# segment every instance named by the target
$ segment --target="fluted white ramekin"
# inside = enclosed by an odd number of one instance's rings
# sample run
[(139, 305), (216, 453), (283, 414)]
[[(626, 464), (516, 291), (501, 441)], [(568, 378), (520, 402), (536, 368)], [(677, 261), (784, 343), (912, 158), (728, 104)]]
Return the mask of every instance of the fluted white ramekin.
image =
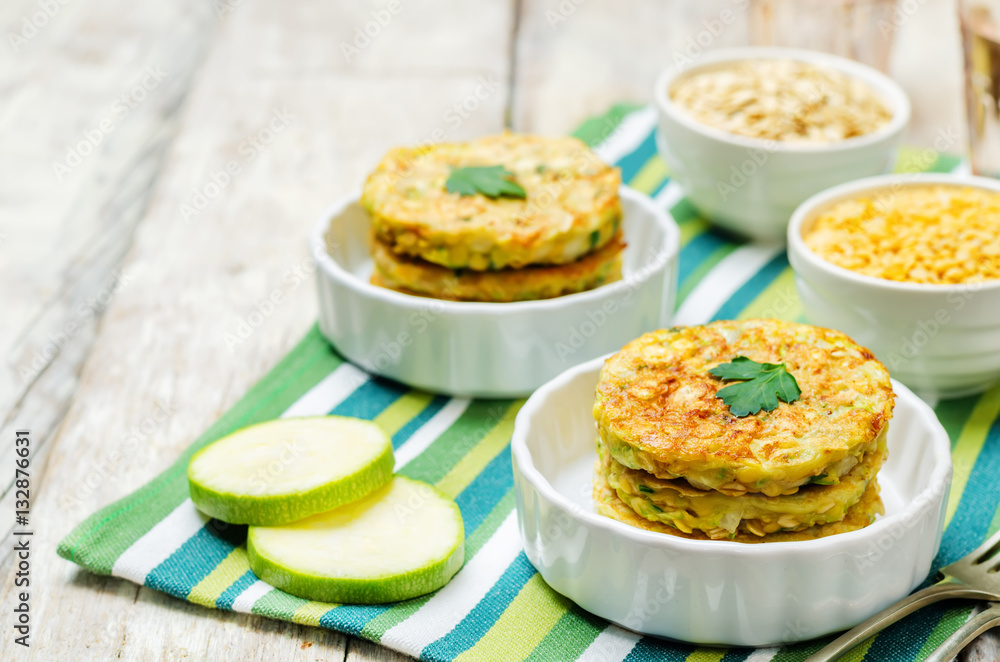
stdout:
[(322, 216), (311, 238), (311, 250), (317, 265), (320, 330), (344, 357), (370, 372), (382, 375), (416, 388), (447, 394), (480, 397), (516, 397), (526, 395), (569, 367), (617, 349), (640, 334), (669, 324), (676, 294), (680, 232), (670, 215), (644, 194), (622, 186), (624, 249), (623, 279), (592, 290), (552, 299), (507, 303), (454, 302), (409, 295), (372, 285), (369, 281), (373, 269), (369, 251), (369, 218), (355, 194), (342, 199)]
[(592, 613), (636, 632), (703, 644), (762, 646), (809, 639), (854, 626), (908, 593), (925, 579), (940, 543), (944, 512), (952, 474), (949, 438), (931, 409), (903, 385), (892, 382), (898, 399), (888, 433), (889, 459), (878, 475), (887, 514), (865, 529), (810, 541), (751, 544), (722, 541), (697, 541), (638, 529), (595, 513), (591, 496), (596, 433), (591, 411), (602, 357), (569, 370), (534, 393), (516, 417), (512, 446), (518, 520), (526, 555), (550, 586)]

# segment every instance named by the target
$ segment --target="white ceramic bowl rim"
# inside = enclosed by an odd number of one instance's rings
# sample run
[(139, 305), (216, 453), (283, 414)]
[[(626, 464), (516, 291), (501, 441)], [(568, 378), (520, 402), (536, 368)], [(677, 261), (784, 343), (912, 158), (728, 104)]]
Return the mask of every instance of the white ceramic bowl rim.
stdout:
[[(910, 120), (911, 104), (905, 92), (899, 84), (884, 74), (871, 67), (849, 59), (822, 52), (803, 49), (772, 47), (743, 47), (714, 50), (700, 55), (696, 64), (687, 69), (667, 68), (658, 77), (654, 92), (657, 103), (662, 111), (689, 129), (711, 138), (749, 148), (764, 148), (772, 152), (806, 153), (843, 151), (863, 147), (884, 139), (901, 131)], [(714, 68), (722, 63), (748, 59), (789, 59), (834, 69), (867, 83), (889, 102), (893, 115), (887, 124), (868, 134), (829, 143), (789, 143), (734, 134), (702, 123), (680, 110), (672, 101), (668, 92), (677, 78), (690, 75), (702, 69)]]
[(644, 207), (663, 229), (666, 237), (665, 243), (653, 258), (638, 271), (620, 280), (611, 282), (594, 289), (549, 299), (502, 303), (486, 302), (461, 302), (415, 296), (376, 286), (358, 277), (346, 269), (330, 255), (326, 247), (326, 236), (332, 220), (351, 205), (360, 202), (360, 192), (355, 192), (344, 196), (325, 211), (316, 226), (310, 240), (310, 250), (319, 267), (325, 271), (328, 276), (346, 284), (370, 297), (401, 307), (415, 307), (433, 301), (436, 308), (443, 313), (500, 315), (537, 309), (558, 310), (591, 299), (599, 303), (610, 288), (628, 287), (637, 282), (642, 282), (663, 268), (665, 264), (680, 251), (680, 232), (676, 224), (670, 221), (668, 214), (654, 203), (650, 197), (624, 185), (620, 187), (620, 196)]
[(857, 284), (889, 291), (947, 294), (967, 292), (973, 286), (976, 292), (1000, 290), (1000, 279), (973, 283), (951, 284), (916, 283), (895, 281), (862, 274), (829, 262), (818, 255), (807, 246), (802, 235), (802, 226), (818, 212), (836, 202), (887, 188), (936, 184), (975, 187), (1000, 193), (1000, 181), (977, 176), (922, 173), (901, 173), (865, 178), (838, 185), (816, 194), (804, 201), (793, 213), (788, 226), (788, 250), (793, 251), (815, 268), (824, 272), (828, 275), (850, 281)]
[[(879, 519), (865, 528), (813, 540), (752, 544), (721, 540), (694, 540), (639, 529), (598, 514), (586, 511), (556, 490), (535, 467), (526, 443), (527, 422), (533, 417), (541, 414), (540, 409), (552, 392), (560, 390), (582, 373), (593, 371), (607, 359), (609, 355), (575, 366), (541, 387), (529, 399), (517, 415), (511, 446), (519, 471), (544, 497), (587, 523), (642, 544), (694, 553), (712, 553), (723, 556), (737, 554), (772, 556), (776, 554), (787, 556), (811, 555), (820, 551), (849, 553), (869, 538), (873, 543), (881, 536), (889, 533), (894, 525), (914, 516), (928, 506), (940, 502), (950, 482), (952, 465), (950, 443), (946, 435), (936, 436), (935, 455), (936, 462), (927, 486), (901, 511)], [(893, 387), (897, 397), (909, 399), (924, 404), (907, 388), (893, 379)], [(929, 410), (925, 404), (919, 414), (926, 418)]]

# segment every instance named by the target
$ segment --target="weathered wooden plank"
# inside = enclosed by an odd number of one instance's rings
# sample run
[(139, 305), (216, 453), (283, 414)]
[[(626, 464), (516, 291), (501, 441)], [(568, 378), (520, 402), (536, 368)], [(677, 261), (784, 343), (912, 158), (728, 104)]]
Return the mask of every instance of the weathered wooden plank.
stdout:
[[(75, 389), (80, 368), (93, 341), (103, 310), (119, 290), (134, 284), (138, 271), (120, 268), (176, 127), (176, 111), (204, 54), (205, 44), (216, 26), (213, 13), (197, 2), (158, 7), (143, 18), (129, 15), (130, 2), (106, 0), (83, 11), (56, 3), (45, 5), (52, 14), (35, 34), (23, 24), (28, 19), (33, 27), (48, 16), (38, 3), (13, 3), (3, 8), (16, 29), (8, 33), (0, 71), (0, 85), (10, 90), (10, 102), (0, 120), (5, 158), (0, 164), (0, 195), (8, 204), (0, 206), (0, 228), (3, 277), (0, 287), (6, 313), (0, 329), (0, 347), (5, 358), (0, 374), (0, 462), (11, 467), (14, 425), (31, 425), (34, 435), (34, 463), (41, 467), (49, 437), (59, 423)], [(0, 482), (0, 508), (12, 512), (11, 474)], [(10, 519), (0, 523), (0, 557), (10, 548)], [(100, 24), (110, 41), (98, 42), (83, 26)], [(78, 54), (87, 47), (100, 66)]]
[[(192, 1), (157, 6), (142, 14), (133, 11), (134, 3), (104, 0), (94, 3), (52, 4), (58, 11), (34, 34), (22, 25), (26, 19), (40, 24), (46, 15), (38, 2), (4, 3), (4, 24), (11, 25), (0, 53), (0, 88), (6, 91), (0, 122), (4, 159), (0, 160), (0, 237), (0, 259), (7, 277), (0, 285), (5, 308), (4, 322), (0, 327), (0, 347), (5, 359), (0, 370), (0, 412), (7, 412), (50, 362), (99, 314), (107, 298), (101, 296), (122, 259), (173, 128), (172, 119), (216, 25), (214, 15), (204, 4)], [(22, 33), (35, 36), (11, 45)]]
[(965, 154), (966, 150), (962, 49), (955, 4), (949, 0), (927, 0), (918, 4), (899, 3), (901, 9), (893, 23), (893, 31), (887, 33), (895, 39), (890, 65), (890, 75), (904, 87), (911, 100), (913, 111), (910, 127), (904, 139), (907, 144), (958, 154)]
[(746, 44), (745, 3), (734, 0), (709, 0), (705, 2), (661, 2), (657, 0), (625, 0), (614, 2), (580, 2), (553, 0), (524, 0), (517, 47), (514, 126), (520, 130), (548, 133), (564, 133), (571, 130), (586, 118), (606, 111), (609, 106), (619, 102), (649, 103), (655, 79), (665, 67), (694, 62), (707, 49)]

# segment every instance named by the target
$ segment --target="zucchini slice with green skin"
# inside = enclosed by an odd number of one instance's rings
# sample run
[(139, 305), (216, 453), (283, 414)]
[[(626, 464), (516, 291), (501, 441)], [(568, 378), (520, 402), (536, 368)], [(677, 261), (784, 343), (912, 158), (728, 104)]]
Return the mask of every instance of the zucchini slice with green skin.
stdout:
[(249, 527), (247, 545), (250, 569), (262, 580), (292, 595), (309, 600), (337, 603), (372, 604), (400, 601), (429, 593), (447, 584), (464, 563), (464, 524), (457, 505), (430, 485), (397, 475), (392, 482), (363, 499), (331, 511), (281, 527)]
[(360, 499), (390, 481), (394, 464), (391, 440), (375, 423), (347, 417), (323, 416), (273, 420), (244, 428), (211, 444), (196, 454), (187, 467), (191, 499), (201, 512), (229, 523), (270, 526), (289, 523)]

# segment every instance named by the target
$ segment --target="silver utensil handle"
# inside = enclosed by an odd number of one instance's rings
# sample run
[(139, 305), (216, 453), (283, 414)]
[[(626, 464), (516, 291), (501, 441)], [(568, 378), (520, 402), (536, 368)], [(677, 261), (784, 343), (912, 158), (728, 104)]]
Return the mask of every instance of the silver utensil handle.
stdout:
[(972, 617), (949, 637), (943, 644), (929, 655), (924, 662), (945, 662), (953, 657), (982, 633), (994, 627), (1000, 626), (1000, 604), (994, 606)]
[(809, 657), (805, 662), (830, 662), (838, 659), (845, 653), (870, 636), (880, 631), (921, 608), (944, 599), (963, 598), (982, 600), (996, 600), (995, 596), (990, 593), (946, 580), (917, 592), (892, 605), (845, 633), (829, 644)]

